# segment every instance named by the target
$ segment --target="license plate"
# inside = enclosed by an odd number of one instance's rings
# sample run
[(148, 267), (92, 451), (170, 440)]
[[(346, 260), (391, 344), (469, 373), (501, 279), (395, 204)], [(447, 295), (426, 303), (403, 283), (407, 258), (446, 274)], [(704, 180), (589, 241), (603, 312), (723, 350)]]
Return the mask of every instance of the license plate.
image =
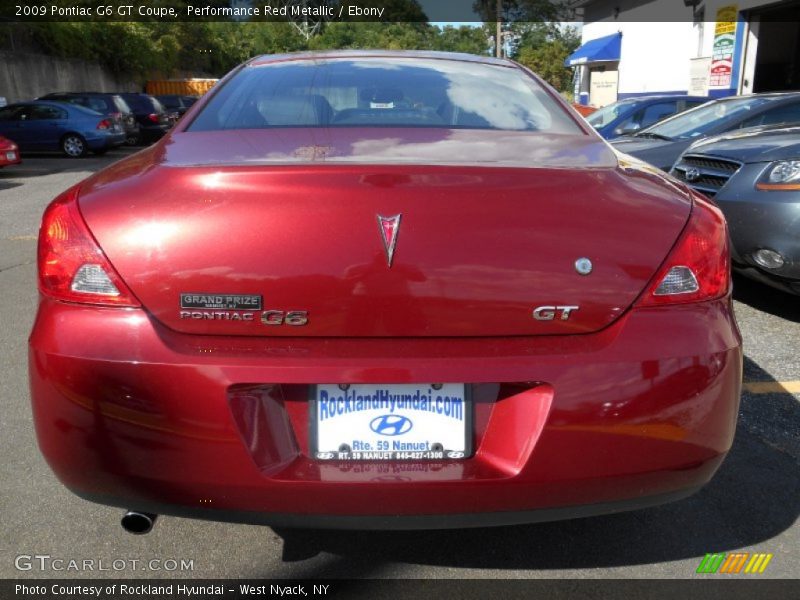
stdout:
[(355, 384), (348, 385), (322, 384), (312, 387), (310, 397), (311, 453), (317, 460), (369, 460), (388, 461), (411, 460), (454, 460), (467, 458), (471, 453), (472, 405), (468, 385), (451, 383), (447, 384)]
[(16, 160), (17, 156), (15, 152), (7, 152), (6, 155), (6, 159), (9, 160)]

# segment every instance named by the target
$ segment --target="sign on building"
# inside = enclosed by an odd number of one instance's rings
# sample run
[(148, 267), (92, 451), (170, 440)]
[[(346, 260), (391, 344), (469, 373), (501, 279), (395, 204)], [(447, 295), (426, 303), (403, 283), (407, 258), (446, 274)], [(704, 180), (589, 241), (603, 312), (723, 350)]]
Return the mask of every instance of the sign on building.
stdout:
[(709, 86), (727, 88), (731, 85), (736, 35), (738, 8), (737, 4), (721, 7), (717, 10), (715, 32), (710, 69)]
[(690, 82), (688, 92), (689, 95), (702, 96), (708, 95), (709, 84), (710, 80), (710, 75), (711, 57), (702, 57), (690, 60)]

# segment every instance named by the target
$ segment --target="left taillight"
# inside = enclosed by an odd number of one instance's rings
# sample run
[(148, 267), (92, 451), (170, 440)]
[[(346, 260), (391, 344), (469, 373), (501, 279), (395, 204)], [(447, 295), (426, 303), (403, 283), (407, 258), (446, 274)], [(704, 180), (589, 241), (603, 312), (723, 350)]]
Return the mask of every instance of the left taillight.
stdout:
[(99, 130), (106, 130), (112, 127), (112, 125), (111, 121), (107, 119), (103, 119), (98, 123), (97, 128)]
[(701, 197), (693, 195), (693, 206), (688, 222), (675, 245), (649, 285), (637, 302), (637, 306), (650, 306), (708, 301), (726, 296), (730, 288), (730, 258), (726, 223), (722, 212), (715, 206)]
[(57, 300), (69, 302), (124, 307), (141, 307), (139, 303), (109, 261), (85, 224), (78, 207), (78, 187), (73, 187), (53, 201), (45, 210), (39, 234), (38, 247), (38, 264), (39, 288), (41, 293)]

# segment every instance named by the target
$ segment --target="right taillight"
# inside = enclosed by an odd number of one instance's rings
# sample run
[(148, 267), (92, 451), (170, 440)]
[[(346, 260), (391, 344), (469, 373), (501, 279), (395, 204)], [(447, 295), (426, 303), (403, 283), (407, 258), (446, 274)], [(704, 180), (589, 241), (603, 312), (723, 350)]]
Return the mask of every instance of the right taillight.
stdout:
[(154, 113), (150, 113), (147, 118), (152, 122), (157, 124), (160, 120), (158, 115)]
[(675, 245), (642, 296), (638, 299), (637, 306), (649, 306), (708, 301), (727, 295), (730, 287), (730, 260), (727, 231), (725, 220), (719, 209), (699, 196), (693, 196), (693, 205), (689, 220)]
[(90, 232), (80, 213), (77, 202), (78, 188), (74, 187), (54, 200), (45, 210), (39, 235), (38, 255), (39, 288), (41, 293), (57, 300), (70, 302), (129, 307), (140, 307), (139, 303), (117, 273)]

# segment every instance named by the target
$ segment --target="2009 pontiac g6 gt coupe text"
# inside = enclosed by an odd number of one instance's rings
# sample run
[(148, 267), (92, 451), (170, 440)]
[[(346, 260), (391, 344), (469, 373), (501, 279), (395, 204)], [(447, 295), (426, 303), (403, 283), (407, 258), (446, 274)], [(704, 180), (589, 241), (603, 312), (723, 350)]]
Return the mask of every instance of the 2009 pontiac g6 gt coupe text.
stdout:
[(709, 481), (731, 446), (737, 414), (742, 364), (741, 341), (732, 310), (726, 225), (718, 208), (683, 184), (614, 151), (536, 76), (513, 62), (439, 53), (341, 52), (259, 57), (234, 70), (159, 143), (88, 178), (55, 199), (45, 212), (39, 239), (39, 310), (30, 340), (30, 382), (40, 450), (63, 483), (81, 497), (132, 510), (122, 521), (130, 531), (147, 532), (155, 514), (307, 527), (454, 527), (558, 519), (643, 507), (687, 496)]

